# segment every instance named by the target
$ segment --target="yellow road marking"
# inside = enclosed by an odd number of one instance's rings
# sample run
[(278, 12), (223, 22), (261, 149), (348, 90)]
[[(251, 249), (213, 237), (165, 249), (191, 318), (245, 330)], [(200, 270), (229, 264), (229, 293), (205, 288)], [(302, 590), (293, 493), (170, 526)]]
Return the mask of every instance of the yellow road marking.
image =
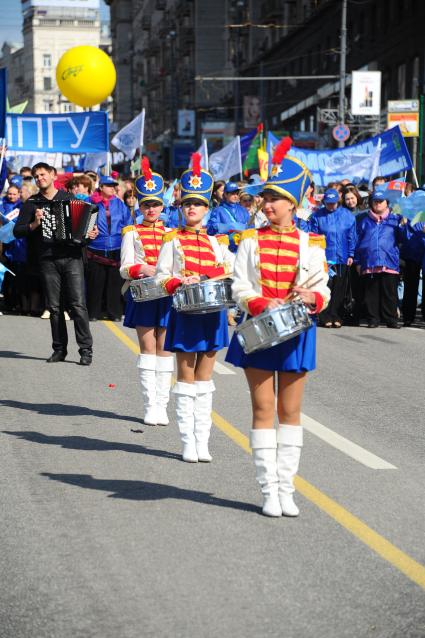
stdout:
[[(306, 498), (322, 510), (353, 535), (385, 560), (404, 574), (413, 582), (425, 589), (425, 567), (413, 559), (367, 525), (361, 520), (304, 479), (299, 476), (294, 480), (297, 490)], [(241, 432), (213, 410), (212, 415), (214, 424), (227, 436), (246, 452), (251, 453), (248, 437)], [(139, 346), (112, 322), (104, 321), (104, 325), (113, 332), (115, 336), (135, 354), (139, 354)]]

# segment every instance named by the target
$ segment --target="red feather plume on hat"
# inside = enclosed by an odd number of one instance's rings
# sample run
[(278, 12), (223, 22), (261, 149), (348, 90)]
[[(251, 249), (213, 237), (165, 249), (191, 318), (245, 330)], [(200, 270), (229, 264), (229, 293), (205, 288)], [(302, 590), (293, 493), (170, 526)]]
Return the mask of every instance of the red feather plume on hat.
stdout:
[(195, 176), (200, 176), (201, 172), (201, 154), (196, 152), (194, 153), (193, 153), (191, 157), (192, 163), (192, 174)]
[(291, 148), (292, 142), (292, 138), (288, 136), (282, 139), (276, 147), (272, 159), (272, 164), (280, 165), (282, 161)]
[(145, 179), (146, 180), (148, 180), (152, 178), (152, 170), (151, 170), (149, 158), (145, 156), (145, 157), (142, 158), (142, 172)]

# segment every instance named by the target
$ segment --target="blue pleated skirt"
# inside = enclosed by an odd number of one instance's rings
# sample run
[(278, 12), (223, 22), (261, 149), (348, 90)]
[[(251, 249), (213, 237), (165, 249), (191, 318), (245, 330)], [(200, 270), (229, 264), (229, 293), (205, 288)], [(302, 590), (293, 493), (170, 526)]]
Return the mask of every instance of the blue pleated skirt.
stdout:
[(225, 310), (217, 312), (197, 315), (177, 312), (173, 307), (170, 312), (169, 321), (167, 327), (164, 349), (169, 351), (178, 352), (202, 352), (217, 351), (229, 345), (227, 314)]
[(172, 297), (165, 297), (150, 301), (138, 302), (134, 302), (129, 292), (126, 296), (126, 306), (123, 324), (125, 327), (136, 328), (136, 326), (149, 327), (166, 327), (169, 319), (170, 310), (172, 303)]
[(295, 337), (270, 348), (258, 351), (248, 355), (244, 353), (243, 349), (238, 340), (236, 334), (233, 335), (225, 360), (237, 367), (245, 368), (250, 367), (264, 370), (282, 372), (304, 372), (314, 370), (316, 366), (316, 323), (313, 318), (314, 323), (308, 330)]

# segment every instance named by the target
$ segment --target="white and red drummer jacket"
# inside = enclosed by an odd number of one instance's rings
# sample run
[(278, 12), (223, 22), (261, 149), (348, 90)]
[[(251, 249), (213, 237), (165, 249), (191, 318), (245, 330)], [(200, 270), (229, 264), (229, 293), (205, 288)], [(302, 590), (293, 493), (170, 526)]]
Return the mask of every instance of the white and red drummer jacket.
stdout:
[(227, 235), (209, 236), (204, 228), (198, 231), (188, 228), (176, 229), (164, 235), (163, 242), (157, 263), (156, 280), (158, 284), (162, 285), (169, 294), (173, 294), (176, 289), (181, 285), (181, 278), (193, 275), (205, 276), (209, 278), (225, 275), (232, 276), (234, 260), (234, 256), (229, 249), (229, 240)]
[(143, 265), (147, 264), (152, 266), (156, 266), (164, 234), (170, 230), (165, 228), (162, 221), (158, 221), (151, 223), (144, 221), (140, 224), (128, 226), (122, 229), (121, 258), (120, 274), (122, 278), (129, 280), (143, 277), (141, 270)]
[(312, 283), (320, 279), (311, 289), (315, 296), (316, 303), (314, 312), (318, 313), (329, 304), (330, 291), (327, 285), (328, 279), (324, 237), (296, 229), (294, 225), (282, 231), (272, 225), (259, 229), (248, 229), (242, 233), (235, 261), (232, 288), (232, 295), (237, 304), (251, 315), (257, 315), (264, 311), (271, 298), (284, 299), (294, 286), (300, 285), (311, 278)]

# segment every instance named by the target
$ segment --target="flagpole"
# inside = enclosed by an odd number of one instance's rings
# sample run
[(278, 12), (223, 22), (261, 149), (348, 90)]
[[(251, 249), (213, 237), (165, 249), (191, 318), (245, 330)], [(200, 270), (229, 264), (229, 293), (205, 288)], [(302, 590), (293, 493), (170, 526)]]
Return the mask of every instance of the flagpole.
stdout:
[(1, 172), (5, 155), (6, 142), (6, 138), (2, 138), (2, 143), (3, 141), (2, 148), (0, 158), (0, 172)]
[(240, 135), (237, 135), (238, 145), (238, 149), (239, 153), (238, 154), (239, 158), (239, 162), (240, 176), (241, 181), (243, 181), (243, 172), (242, 161), (241, 148)]
[(142, 169), (142, 159), (143, 153), (144, 135), (145, 115), (145, 108), (143, 108), (142, 111), (142, 122), (140, 134), (139, 149), (140, 147), (140, 154), (139, 161), (140, 159), (139, 168), (139, 173), (141, 173)]
[(204, 149), (205, 161), (206, 165), (205, 167), (208, 172), (209, 168), (209, 162), (208, 149), (207, 140), (204, 136), (203, 145), (204, 143)]

